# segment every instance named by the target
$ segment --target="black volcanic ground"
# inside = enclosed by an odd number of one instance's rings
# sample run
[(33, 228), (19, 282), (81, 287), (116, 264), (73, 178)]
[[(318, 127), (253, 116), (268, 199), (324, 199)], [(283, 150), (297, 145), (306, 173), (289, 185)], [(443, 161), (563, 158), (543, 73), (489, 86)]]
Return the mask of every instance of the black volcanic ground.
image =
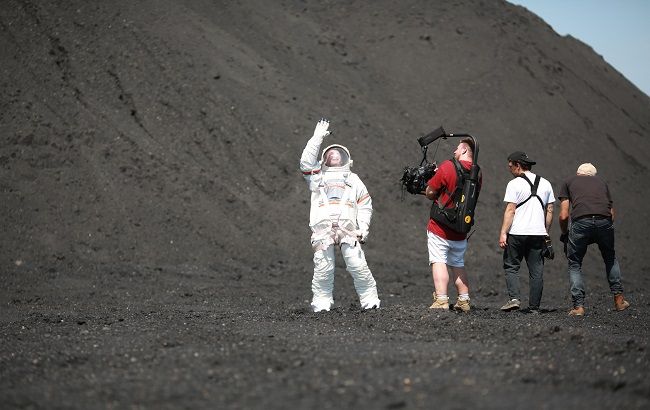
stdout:
[[(0, 10), (0, 280), (0, 403), (2, 408), (342, 408), (373, 409), (430, 408), (647, 408), (650, 404), (648, 298), (650, 264), (645, 259), (649, 220), (647, 184), (649, 173), (650, 100), (583, 42), (560, 36), (528, 10), (502, 1), (216, 1), (3, 1)], [(498, 239), (508, 174), (506, 156), (521, 149), (538, 162), (533, 170), (549, 179), (555, 188), (583, 162), (592, 162), (610, 185), (617, 212), (617, 249), (630, 309), (614, 313), (598, 251), (591, 248), (585, 261), (587, 316), (570, 319), (566, 263), (559, 249), (557, 222), (551, 231), (559, 256), (546, 264), (542, 315), (504, 314), (498, 309), (507, 298)], [(349, 276), (339, 262), (335, 287), (336, 309), (319, 315), (309, 311), (312, 262), (308, 228), (309, 194), (298, 168), (299, 155), (320, 117), (329, 117), (334, 134), (326, 142), (345, 144), (373, 198), (375, 212), (365, 253), (380, 288), (381, 310), (361, 312)], [(426, 253), (427, 200), (402, 193), (398, 182), (404, 166), (417, 164), (422, 156), (416, 138), (441, 125), (451, 133), (470, 133), (479, 140), (484, 182), (466, 260), (474, 309), (467, 315), (428, 311), (432, 286)], [(457, 142), (448, 140), (430, 146), (428, 158), (441, 161), (449, 157)], [(522, 269), (522, 289), (527, 289), (527, 269)]]

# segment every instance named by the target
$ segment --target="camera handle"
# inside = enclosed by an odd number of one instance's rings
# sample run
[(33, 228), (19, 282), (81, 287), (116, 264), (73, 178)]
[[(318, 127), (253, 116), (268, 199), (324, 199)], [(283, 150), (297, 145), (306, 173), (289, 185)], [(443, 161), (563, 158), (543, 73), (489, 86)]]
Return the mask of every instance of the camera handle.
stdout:
[[(441, 138), (444, 139), (455, 137), (461, 138), (466, 137), (470, 138), (474, 142), (473, 160), (473, 164), (477, 164), (478, 157), (479, 147), (478, 141), (471, 135), (466, 133), (460, 134), (447, 134), (443, 127), (441, 126), (428, 134), (417, 139), (424, 153), (426, 159), (426, 149), (428, 145), (437, 140)], [(473, 170), (474, 175), (479, 171), (477, 170)], [(476, 177), (476, 175), (472, 176)]]

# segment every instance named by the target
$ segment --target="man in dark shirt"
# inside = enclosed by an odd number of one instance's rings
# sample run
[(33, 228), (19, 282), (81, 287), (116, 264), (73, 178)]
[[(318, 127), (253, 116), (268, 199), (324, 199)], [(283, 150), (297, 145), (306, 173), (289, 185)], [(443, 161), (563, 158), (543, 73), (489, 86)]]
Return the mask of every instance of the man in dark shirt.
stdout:
[[(560, 239), (565, 245), (570, 282), (570, 289), (573, 307), (568, 314), (572, 316), (584, 316), (585, 287), (581, 268), (583, 259), (590, 244), (597, 243), (603, 259), (611, 292), (614, 296), (614, 304), (615, 310), (620, 311), (629, 307), (629, 303), (624, 299), (620, 267), (615, 255), (614, 242), (614, 229), (613, 225), (614, 213), (611, 196), (607, 184), (600, 178), (596, 176), (596, 169), (590, 162), (579, 166), (576, 175), (565, 180), (559, 191), (560, 207), (559, 222), (562, 234)], [(569, 217), (572, 223), (569, 228)]]

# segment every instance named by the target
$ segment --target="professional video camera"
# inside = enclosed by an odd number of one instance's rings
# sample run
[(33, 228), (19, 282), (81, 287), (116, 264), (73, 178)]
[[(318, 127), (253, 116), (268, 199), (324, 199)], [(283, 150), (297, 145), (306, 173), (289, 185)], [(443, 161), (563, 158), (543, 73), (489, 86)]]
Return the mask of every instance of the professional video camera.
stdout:
[(437, 169), (437, 166), (435, 162), (431, 163), (427, 161), (423, 160), (419, 166), (409, 167), (405, 167), (401, 180), (400, 179), (403, 189), (412, 194), (421, 194), (425, 191), (427, 182), (435, 173)]
[(429, 162), (427, 158), (427, 153), (428, 145), (435, 140), (442, 137), (445, 138), (446, 134), (443, 128), (441, 127), (424, 136), (419, 138), (418, 141), (421, 147), (423, 154), (423, 158), (419, 165), (420, 166), (405, 166), (402, 177), (400, 181), (402, 185), (402, 189), (412, 194), (421, 194), (426, 190), (426, 185), (430, 178), (434, 176), (437, 170), (437, 166), (436, 162)]

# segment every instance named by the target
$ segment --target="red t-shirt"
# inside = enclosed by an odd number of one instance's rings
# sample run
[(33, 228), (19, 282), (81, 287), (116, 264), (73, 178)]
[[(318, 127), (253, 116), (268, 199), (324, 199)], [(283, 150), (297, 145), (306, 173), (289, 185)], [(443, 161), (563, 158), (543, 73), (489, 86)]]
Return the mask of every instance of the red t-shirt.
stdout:
[[(453, 194), (456, 187), (457, 176), (455, 167), (451, 160), (446, 160), (441, 164), (433, 177), (428, 181), (427, 185), (432, 189), (438, 192), (439, 196), (437, 202), (446, 205), (450, 198), (450, 194)], [(455, 241), (465, 240), (467, 234), (454, 231), (444, 225), (440, 224), (430, 218), (427, 229), (434, 234), (445, 239)], [(468, 170), (471, 168), (472, 161), (460, 161), (462, 167)]]

